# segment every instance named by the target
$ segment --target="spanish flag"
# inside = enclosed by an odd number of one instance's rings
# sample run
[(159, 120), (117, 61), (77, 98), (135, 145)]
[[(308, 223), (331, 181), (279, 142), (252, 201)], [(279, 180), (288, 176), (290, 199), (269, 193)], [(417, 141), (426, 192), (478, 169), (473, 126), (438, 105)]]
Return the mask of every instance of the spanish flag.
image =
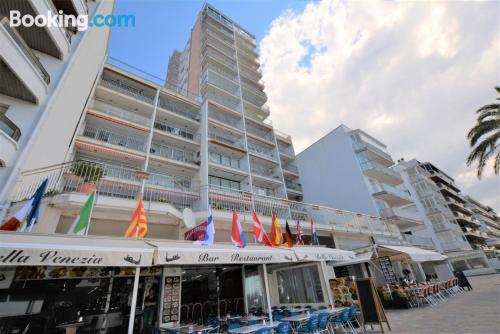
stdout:
[(141, 238), (145, 236), (147, 232), (148, 227), (147, 226), (147, 221), (143, 204), (142, 197), (142, 192), (141, 194), (138, 203), (132, 215), (130, 223), (125, 233), (125, 237), (131, 238), (132, 237), (137, 237)]
[(283, 242), (283, 232), (280, 224), (274, 212), (272, 214), (271, 239), (271, 242), (275, 244), (273, 245), (280, 246)]

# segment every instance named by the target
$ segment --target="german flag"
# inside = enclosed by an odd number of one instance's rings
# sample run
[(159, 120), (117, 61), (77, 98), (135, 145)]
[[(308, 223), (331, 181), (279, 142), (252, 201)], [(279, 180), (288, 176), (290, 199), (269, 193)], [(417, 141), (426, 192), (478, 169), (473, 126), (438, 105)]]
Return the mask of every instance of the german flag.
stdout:
[(132, 215), (130, 223), (125, 233), (125, 238), (131, 238), (136, 237), (143, 238), (146, 234), (148, 229), (147, 225), (147, 221), (143, 204), (142, 197), (142, 192), (141, 194), (138, 203)]

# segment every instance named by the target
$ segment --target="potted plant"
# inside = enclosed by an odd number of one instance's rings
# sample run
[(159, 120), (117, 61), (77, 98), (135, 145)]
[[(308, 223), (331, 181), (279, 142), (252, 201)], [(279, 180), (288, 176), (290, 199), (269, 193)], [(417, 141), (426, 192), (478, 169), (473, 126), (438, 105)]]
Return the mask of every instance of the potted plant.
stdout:
[(73, 174), (82, 178), (83, 178), (83, 183), (80, 184), (77, 189), (79, 192), (90, 193), (94, 192), (96, 189), (96, 183), (103, 177), (104, 173), (104, 169), (99, 164), (88, 162), (78, 162), (73, 166), (71, 170)]

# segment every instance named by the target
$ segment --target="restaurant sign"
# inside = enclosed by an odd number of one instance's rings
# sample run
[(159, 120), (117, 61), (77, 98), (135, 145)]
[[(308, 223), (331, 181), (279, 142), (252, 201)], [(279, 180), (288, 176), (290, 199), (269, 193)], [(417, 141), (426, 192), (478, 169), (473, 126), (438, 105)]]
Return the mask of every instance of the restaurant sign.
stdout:
[(65, 266), (147, 266), (151, 265), (152, 259), (152, 253), (138, 252), (132, 252), (104, 250), (99, 252), (93, 250), (57, 249), (41, 249), (25, 248), (21, 249), (11, 248), (0, 248), (0, 266), (23, 266), (30, 265)]

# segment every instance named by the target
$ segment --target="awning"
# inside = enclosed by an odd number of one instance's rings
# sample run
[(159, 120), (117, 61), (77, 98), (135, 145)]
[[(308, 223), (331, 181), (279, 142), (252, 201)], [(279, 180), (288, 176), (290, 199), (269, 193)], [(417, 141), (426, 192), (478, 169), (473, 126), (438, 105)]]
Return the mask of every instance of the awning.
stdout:
[(373, 254), (373, 250), (368, 252), (362, 253), (361, 254), (357, 254), (355, 258), (350, 260), (339, 262), (333, 263), (334, 267), (351, 265), (369, 262), (371, 259)]
[(15, 232), (0, 232), (0, 266), (42, 265), (49, 266), (151, 266), (154, 252), (153, 248), (141, 240), (108, 237), (86, 236), (74, 236), (51, 234), (53, 235)]
[(238, 248), (229, 243), (217, 243), (211, 246), (194, 245), (192, 241), (176, 241), (154, 240), (148, 239), (147, 242), (156, 248), (154, 259), (154, 264), (159, 265), (170, 265), (175, 264), (179, 265), (200, 264), (254, 264), (273, 263), (296, 262), (297, 259), (293, 250), (282, 248), (272, 248), (263, 246), (249, 245), (243, 248)]
[(291, 249), (293, 249), (299, 261), (346, 261), (351, 260), (356, 258), (355, 253), (351, 251), (343, 250), (332, 248), (313, 246), (297, 246)]
[(379, 245), (378, 248), (380, 249), (379, 256), (384, 255), (384, 250), (389, 252), (388, 256), (390, 256), (390, 253), (403, 253), (407, 255), (412, 261), (417, 262), (438, 261), (442, 261), (447, 259), (447, 257), (439, 253), (415, 247), (403, 246)]

